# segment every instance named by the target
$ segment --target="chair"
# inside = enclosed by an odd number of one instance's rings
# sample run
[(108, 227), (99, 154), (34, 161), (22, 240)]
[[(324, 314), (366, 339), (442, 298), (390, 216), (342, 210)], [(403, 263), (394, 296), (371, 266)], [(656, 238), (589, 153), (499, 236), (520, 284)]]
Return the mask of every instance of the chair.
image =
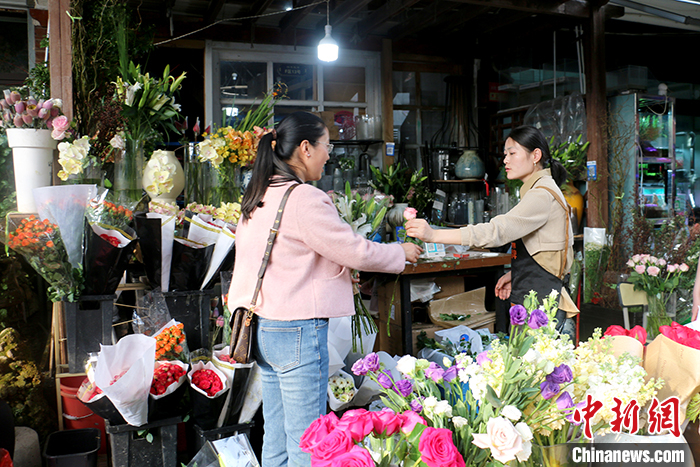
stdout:
[(643, 320), (642, 326), (646, 329), (647, 325), (647, 299), (646, 292), (634, 289), (634, 284), (627, 282), (619, 282), (617, 288), (620, 305), (622, 306), (624, 323), (625, 329), (630, 329), (629, 312), (629, 307), (636, 306), (642, 306)]

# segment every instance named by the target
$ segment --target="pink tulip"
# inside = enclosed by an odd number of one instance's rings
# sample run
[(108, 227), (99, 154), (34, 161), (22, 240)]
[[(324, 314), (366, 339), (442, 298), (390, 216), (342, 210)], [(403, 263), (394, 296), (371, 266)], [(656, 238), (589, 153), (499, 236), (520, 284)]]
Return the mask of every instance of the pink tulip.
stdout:
[(53, 108), (54, 107), (54, 103), (52, 99), (50, 99), (44, 102), (42, 107), (49, 110)]
[(4, 109), (8, 109), (9, 107), (8, 103), (7, 103), (6, 99), (2, 99), (1, 101), (0, 99), (0, 106)]
[(15, 127), (20, 128), (24, 125), (24, 121), (22, 116), (20, 115), (16, 115), (13, 119), (13, 123)]
[(14, 108), (16, 113), (20, 114), (24, 112), (26, 108), (25, 104), (23, 102), (19, 102), (14, 104)]
[(30, 96), (27, 100), (27, 105), (30, 106), (36, 106), (37, 104), (37, 100), (33, 97)]
[(22, 100), (21, 94), (17, 91), (12, 91), (8, 100), (8, 102), (12, 103), (13, 104), (18, 102)]
[(51, 108), (51, 115), (52, 117), (56, 117), (59, 115), (60, 109), (58, 107), (55, 107)]
[(659, 268), (656, 266), (651, 266), (647, 268), (647, 273), (652, 276), (655, 277), (660, 273), (660, 268)]
[(50, 111), (47, 109), (42, 107), (39, 111), (38, 117), (42, 119), (45, 120), (47, 120), (50, 116)]
[(8, 89), (3, 90), (4, 98), (7, 102), (11, 102), (11, 91)]
[(33, 118), (31, 115), (25, 114), (22, 117), (23, 122), (28, 125), (32, 124)]

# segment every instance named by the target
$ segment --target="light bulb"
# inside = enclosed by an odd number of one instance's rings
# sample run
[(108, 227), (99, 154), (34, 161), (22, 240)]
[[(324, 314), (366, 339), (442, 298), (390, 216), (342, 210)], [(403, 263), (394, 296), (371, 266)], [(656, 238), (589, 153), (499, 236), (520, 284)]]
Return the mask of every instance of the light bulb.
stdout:
[(339, 48), (337, 43), (331, 36), (332, 26), (328, 24), (325, 27), (325, 37), (319, 42), (318, 47), (318, 58), (323, 61), (330, 62), (334, 61), (338, 59)]

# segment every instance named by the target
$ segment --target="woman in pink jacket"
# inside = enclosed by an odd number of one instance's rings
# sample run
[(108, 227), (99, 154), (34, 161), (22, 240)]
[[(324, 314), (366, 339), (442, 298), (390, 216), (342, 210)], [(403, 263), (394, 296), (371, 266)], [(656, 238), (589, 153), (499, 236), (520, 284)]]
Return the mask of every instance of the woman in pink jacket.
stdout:
[(273, 132), (262, 136), (250, 183), (242, 200), (242, 218), (236, 231), (236, 258), (228, 301), (229, 309), (250, 305), (269, 234), (283, 196), (290, 184), (301, 184), (291, 193), (285, 208), (255, 309), (258, 320), (253, 353), (262, 373), (264, 430), (262, 467), (291, 466), (310, 466), (310, 456), (299, 449), (299, 441), (306, 428), (327, 410), (328, 358), (327, 340), (328, 318), (354, 315), (351, 270), (397, 273), (403, 271), (406, 261), (416, 262), (421, 249), (412, 243), (384, 244), (374, 243), (353, 232), (350, 226), (341, 220), (329, 196), (306, 182), (320, 179), (332, 148), (328, 131), (321, 119), (307, 112), (296, 112), (286, 117)]

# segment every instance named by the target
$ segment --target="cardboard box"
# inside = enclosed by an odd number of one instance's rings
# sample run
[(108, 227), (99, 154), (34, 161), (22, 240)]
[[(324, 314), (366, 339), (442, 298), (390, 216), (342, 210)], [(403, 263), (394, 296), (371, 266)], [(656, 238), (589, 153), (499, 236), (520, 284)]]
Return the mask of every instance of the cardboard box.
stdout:
[[(429, 315), (432, 322), (437, 325), (447, 328), (459, 325), (464, 325), (473, 329), (488, 328), (492, 330), (495, 324), (495, 312), (487, 311), (484, 304), (485, 294), (485, 287), (473, 290), (445, 298), (431, 301)], [(461, 315), (466, 318), (457, 320), (447, 320), (441, 317), (441, 315)]]
[[(380, 321), (401, 326), (402, 321), (401, 312), (401, 300), (399, 283), (394, 280), (379, 287), (378, 296), (378, 309)], [(464, 292), (464, 278), (460, 276), (449, 276), (445, 277), (438, 277), (433, 280), (442, 290), (433, 296), (433, 300), (445, 298)]]

